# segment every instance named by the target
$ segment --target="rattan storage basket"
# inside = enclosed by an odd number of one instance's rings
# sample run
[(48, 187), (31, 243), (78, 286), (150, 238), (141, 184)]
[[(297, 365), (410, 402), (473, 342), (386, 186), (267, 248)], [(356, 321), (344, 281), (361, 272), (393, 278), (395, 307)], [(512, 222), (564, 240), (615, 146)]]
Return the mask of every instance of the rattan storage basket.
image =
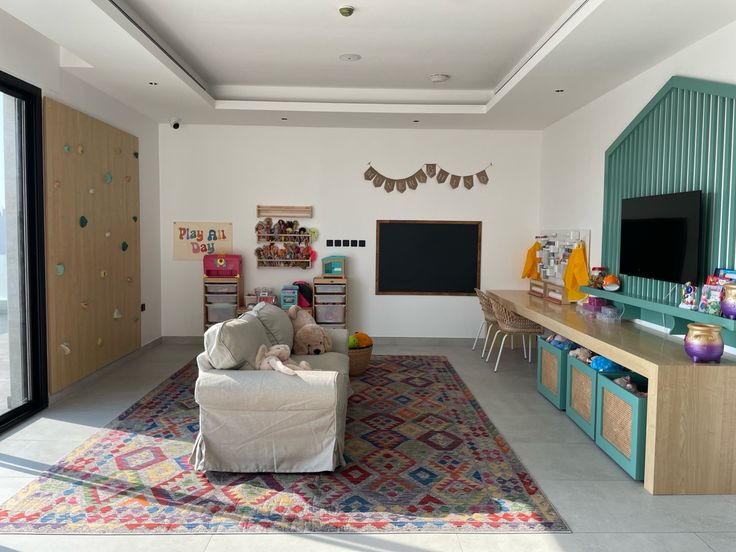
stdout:
[(359, 376), (367, 371), (372, 353), (372, 345), (368, 347), (349, 349), (349, 372), (350, 376)]

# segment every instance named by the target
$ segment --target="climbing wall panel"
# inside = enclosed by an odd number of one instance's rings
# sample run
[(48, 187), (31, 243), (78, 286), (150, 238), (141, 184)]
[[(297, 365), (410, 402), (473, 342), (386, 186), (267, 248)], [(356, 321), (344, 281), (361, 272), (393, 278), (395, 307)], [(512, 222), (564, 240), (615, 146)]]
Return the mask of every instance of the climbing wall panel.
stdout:
[(49, 387), (52, 394), (140, 347), (140, 256), (138, 138), (46, 97), (44, 101), (45, 216)]

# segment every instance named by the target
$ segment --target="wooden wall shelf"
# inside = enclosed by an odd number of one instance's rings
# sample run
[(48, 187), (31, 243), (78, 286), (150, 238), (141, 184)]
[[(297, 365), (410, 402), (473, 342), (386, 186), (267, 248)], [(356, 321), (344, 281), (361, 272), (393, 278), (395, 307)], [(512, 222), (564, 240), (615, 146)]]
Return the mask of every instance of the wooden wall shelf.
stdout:
[(290, 219), (293, 218), (312, 218), (313, 214), (313, 206), (277, 206), (257, 205), (257, 217), (261, 218), (266, 217), (286, 217)]
[(612, 292), (581, 285), (580, 290), (585, 293), (610, 300), (616, 303), (624, 309), (622, 318), (626, 320), (642, 319), (641, 310), (646, 310), (659, 313), (673, 317), (674, 321), (666, 319), (664, 325), (669, 329), (669, 333), (675, 335), (683, 335), (687, 333), (687, 323), (693, 322), (717, 325), (729, 331), (736, 331), (736, 321), (722, 317), (686, 309), (682, 309), (676, 306), (660, 303), (643, 298), (626, 294), (621, 292)]

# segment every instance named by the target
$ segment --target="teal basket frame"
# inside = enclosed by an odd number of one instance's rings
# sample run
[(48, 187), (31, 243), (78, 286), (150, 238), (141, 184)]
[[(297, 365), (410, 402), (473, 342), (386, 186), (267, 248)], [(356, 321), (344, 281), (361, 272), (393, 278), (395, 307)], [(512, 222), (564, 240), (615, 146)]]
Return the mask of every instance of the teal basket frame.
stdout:
[[(567, 390), (567, 364), (568, 352), (557, 348), (549, 344), (540, 336), (538, 339), (537, 386), (537, 390), (559, 410), (565, 410)], [(558, 392), (556, 394), (542, 384), (541, 378), (542, 360), (542, 355), (544, 350), (550, 351), (556, 358), (558, 363), (557, 386)]]
[[(647, 398), (634, 395), (613, 382), (611, 378), (619, 377), (614, 375), (599, 374), (596, 389), (596, 414), (595, 443), (607, 454), (629, 475), (636, 480), (644, 480), (644, 467), (646, 435), (647, 403)], [(603, 397), (604, 389), (620, 398), (630, 405), (632, 409), (631, 448), (631, 454), (629, 459), (602, 435)], [(633, 379), (641, 381), (647, 379), (632, 373)]]

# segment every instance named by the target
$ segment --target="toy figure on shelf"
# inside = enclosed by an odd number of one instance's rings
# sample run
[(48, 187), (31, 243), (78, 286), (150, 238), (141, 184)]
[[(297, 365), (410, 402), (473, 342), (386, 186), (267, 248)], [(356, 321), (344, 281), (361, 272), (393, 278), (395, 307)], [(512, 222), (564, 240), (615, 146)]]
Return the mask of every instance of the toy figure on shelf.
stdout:
[(692, 282), (687, 282), (682, 286), (681, 295), (681, 301), (678, 308), (681, 308), (691, 310), (697, 310), (698, 306), (697, 298), (698, 292), (697, 286), (694, 286)]
[(721, 303), (723, 292), (723, 286), (717, 285), (704, 285), (702, 289), (698, 310), (703, 313), (710, 314), (717, 316), (721, 316)]
[(612, 291), (614, 292), (619, 290), (621, 286), (620, 280), (617, 275), (611, 274), (607, 274), (603, 279), (603, 289), (607, 291)]
[(589, 286), (596, 289), (603, 289), (603, 281), (607, 273), (607, 267), (592, 267), (591, 271), (591, 275), (590, 279)]

